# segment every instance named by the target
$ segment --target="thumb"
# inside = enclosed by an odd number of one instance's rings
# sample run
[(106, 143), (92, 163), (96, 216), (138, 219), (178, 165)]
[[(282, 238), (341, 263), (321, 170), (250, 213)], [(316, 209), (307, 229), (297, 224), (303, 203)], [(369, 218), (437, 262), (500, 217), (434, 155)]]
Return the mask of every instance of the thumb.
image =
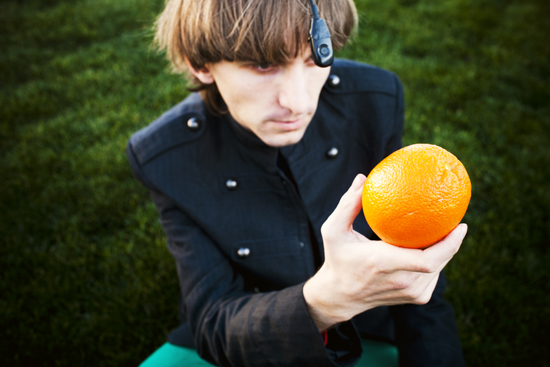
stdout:
[(362, 197), (363, 185), (366, 179), (364, 175), (361, 174), (357, 175), (349, 189), (341, 198), (336, 208), (324, 224), (328, 225), (333, 230), (340, 232), (341, 231), (348, 231), (352, 226), (353, 222), (359, 213), (362, 207)]

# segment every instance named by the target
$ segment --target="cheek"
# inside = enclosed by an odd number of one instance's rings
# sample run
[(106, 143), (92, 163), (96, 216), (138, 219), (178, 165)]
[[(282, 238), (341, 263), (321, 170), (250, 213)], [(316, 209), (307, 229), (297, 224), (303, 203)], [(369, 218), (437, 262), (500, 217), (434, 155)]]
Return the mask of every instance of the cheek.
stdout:
[(259, 83), (255, 83), (252, 81), (242, 80), (238, 80), (238, 79), (228, 83), (225, 83), (223, 87), (224, 91), (220, 88), (220, 93), (222, 93), (222, 98), (225, 94), (225, 96), (235, 102), (243, 104), (256, 104), (257, 102), (262, 100), (266, 93), (265, 83), (263, 84)]
[(273, 109), (271, 105), (274, 99), (273, 88), (266, 87), (266, 83), (261, 84), (253, 83), (247, 83), (242, 85), (238, 93), (239, 99), (239, 107), (242, 113), (247, 115), (247, 116), (256, 118)]
[(242, 83), (239, 85), (234, 82), (229, 82), (225, 81), (223, 82), (218, 82), (217, 85), (219, 91), (231, 114), (237, 117), (242, 114), (246, 107), (249, 103), (248, 101), (250, 97), (248, 94), (248, 85)]
[(272, 109), (269, 104), (270, 96), (268, 92), (269, 88), (260, 88), (254, 83), (245, 83), (241, 82), (240, 84), (233, 84), (225, 85), (226, 89), (219, 88), (223, 98), (232, 116), (244, 126), (254, 131), (261, 128), (258, 122), (264, 114)]
[(308, 90), (310, 99), (314, 99), (317, 101), (319, 95), (328, 77), (330, 72), (330, 68), (316, 68), (311, 74), (309, 81), (309, 85)]

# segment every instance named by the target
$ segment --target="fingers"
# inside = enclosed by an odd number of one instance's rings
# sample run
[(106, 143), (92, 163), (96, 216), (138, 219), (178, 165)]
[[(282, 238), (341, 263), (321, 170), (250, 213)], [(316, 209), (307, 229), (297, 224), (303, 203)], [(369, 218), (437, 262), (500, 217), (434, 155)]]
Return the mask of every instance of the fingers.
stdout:
[(394, 247), (393, 252), (393, 268), (388, 268), (386, 272), (401, 270), (424, 273), (429, 273), (440, 272), (458, 251), (467, 232), (467, 224), (460, 224), (450, 233), (443, 239), (437, 243), (423, 250), (402, 248)]
[(362, 207), (362, 197), (363, 185), (366, 179), (365, 175), (359, 174), (355, 178), (352, 184), (346, 193), (342, 197), (334, 212), (330, 215), (325, 224), (330, 227), (332, 231), (348, 231), (352, 226), (353, 222), (359, 213)]
[(432, 246), (423, 251), (425, 256), (427, 255), (434, 259), (435, 262), (445, 265), (459, 250), (463, 240), (465, 238), (468, 228), (468, 226), (464, 223), (458, 225), (455, 229), (444, 238), (440, 241)]
[[(439, 272), (435, 276), (431, 275), (428, 277), (429, 282), (424, 284), (420, 284), (420, 290), (411, 292), (412, 296), (410, 303), (418, 305), (422, 305), (426, 304), (430, 301), (432, 297), (439, 278)], [(427, 274), (423, 276), (428, 276)]]

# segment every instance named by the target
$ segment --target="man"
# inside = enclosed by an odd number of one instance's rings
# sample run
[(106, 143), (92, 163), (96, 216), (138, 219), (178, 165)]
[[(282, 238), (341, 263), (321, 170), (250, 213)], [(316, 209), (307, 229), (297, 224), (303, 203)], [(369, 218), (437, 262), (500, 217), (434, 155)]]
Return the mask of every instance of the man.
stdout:
[[(133, 135), (127, 149), (134, 175), (149, 188), (176, 262), (182, 295), (180, 327), (170, 334), (169, 343), (144, 364), (148, 366), (164, 364), (167, 353), (176, 353), (192, 347), (207, 362), (223, 366), (350, 366), (363, 362), (377, 351), (361, 354), (367, 339), (393, 343), (399, 350), (399, 363), (403, 366), (462, 366), (463, 362), (451, 307), (443, 299), (445, 285), (441, 270), (458, 250), (467, 229), (462, 224), (445, 239), (426, 250), (403, 249), (368, 239), (375, 237), (360, 213), (362, 185), (368, 172), (387, 155), (400, 148), (403, 123), (403, 88), (394, 73), (350, 61), (336, 60), (331, 69), (316, 66), (307, 41), (312, 11), (308, 0), (169, 0), (157, 23), (156, 41), (166, 52), (177, 70), (188, 70), (197, 91), (146, 128)], [(343, 46), (356, 24), (356, 10), (351, 0), (318, 0), (317, 5), (330, 30), (335, 51)]]

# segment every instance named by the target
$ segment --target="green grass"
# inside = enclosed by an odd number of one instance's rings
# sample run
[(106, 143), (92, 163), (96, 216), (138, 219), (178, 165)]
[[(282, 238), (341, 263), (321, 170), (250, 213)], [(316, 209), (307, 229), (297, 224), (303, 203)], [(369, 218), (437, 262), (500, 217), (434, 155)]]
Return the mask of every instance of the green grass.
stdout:
[[(182, 78), (170, 74), (163, 56), (150, 50), (152, 22), (163, 6), (164, 0), (8, 1), (0, 2), (0, 175), (0, 269), (0, 324), (4, 336), (0, 348), (0, 364), (14, 366), (134, 366), (165, 340), (166, 333), (177, 324), (176, 309), (178, 295), (175, 269), (147, 192), (132, 178), (123, 149), (130, 135), (187, 95)], [(407, 101), (405, 143), (431, 143), (441, 145), (459, 157), (468, 169), (473, 185), (472, 200), (465, 219), (471, 229), (461, 250), (447, 267), (448, 299), (454, 306), (468, 366), (550, 365), (546, 333), (550, 328), (550, 256), (547, 248), (550, 236), (550, 42), (550, 5), (542, 0), (431, 0), (357, 0), (361, 20), (359, 35), (340, 55), (378, 65), (396, 72), (404, 83)]]

